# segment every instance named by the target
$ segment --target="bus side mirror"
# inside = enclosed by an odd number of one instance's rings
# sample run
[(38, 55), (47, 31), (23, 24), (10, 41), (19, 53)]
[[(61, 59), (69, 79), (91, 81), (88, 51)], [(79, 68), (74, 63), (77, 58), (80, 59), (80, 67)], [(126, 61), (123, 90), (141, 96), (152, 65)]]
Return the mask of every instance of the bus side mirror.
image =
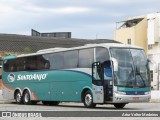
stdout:
[(115, 58), (111, 58), (111, 60), (113, 63), (113, 69), (115, 72), (118, 71), (118, 62)]

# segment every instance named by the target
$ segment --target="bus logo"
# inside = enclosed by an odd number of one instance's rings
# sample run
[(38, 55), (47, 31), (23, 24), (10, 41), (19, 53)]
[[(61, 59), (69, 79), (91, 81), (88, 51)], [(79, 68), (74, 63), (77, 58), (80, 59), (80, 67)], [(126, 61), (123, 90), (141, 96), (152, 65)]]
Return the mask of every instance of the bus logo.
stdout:
[(8, 75), (8, 81), (10, 82), (14, 82), (15, 78), (15, 75), (11, 73), (11, 74)]

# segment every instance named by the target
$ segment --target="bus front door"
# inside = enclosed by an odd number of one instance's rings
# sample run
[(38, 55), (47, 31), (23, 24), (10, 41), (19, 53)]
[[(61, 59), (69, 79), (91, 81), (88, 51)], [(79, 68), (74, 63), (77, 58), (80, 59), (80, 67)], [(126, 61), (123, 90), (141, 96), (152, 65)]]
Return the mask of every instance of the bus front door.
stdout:
[(102, 64), (99, 62), (94, 62), (92, 65), (92, 83), (93, 97), (93, 103), (104, 103), (104, 95), (105, 97), (104, 92), (104, 72)]

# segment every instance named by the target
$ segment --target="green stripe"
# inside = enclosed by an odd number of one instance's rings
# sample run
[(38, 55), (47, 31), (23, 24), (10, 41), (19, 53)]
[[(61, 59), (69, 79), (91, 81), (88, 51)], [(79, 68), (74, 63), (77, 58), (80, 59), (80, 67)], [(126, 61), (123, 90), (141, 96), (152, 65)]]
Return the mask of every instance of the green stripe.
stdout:
[(132, 88), (122, 87), (118, 87), (117, 90), (120, 91), (150, 91), (152, 89), (150, 87), (140, 88)]

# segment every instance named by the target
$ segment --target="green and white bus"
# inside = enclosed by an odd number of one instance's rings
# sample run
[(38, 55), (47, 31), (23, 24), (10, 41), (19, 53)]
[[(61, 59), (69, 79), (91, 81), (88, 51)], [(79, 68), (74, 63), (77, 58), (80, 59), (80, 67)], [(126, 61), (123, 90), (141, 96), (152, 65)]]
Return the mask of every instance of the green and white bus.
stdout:
[(83, 102), (85, 107), (90, 108), (94, 107), (98, 104), (113, 104), (117, 108), (123, 108), (127, 103), (136, 102), (146, 102), (150, 100), (151, 95), (150, 91), (151, 91), (148, 62), (143, 49), (138, 47), (127, 45), (115, 43), (106, 43), (102, 44), (92, 44), (79, 47), (69, 48), (57, 48), (41, 50), (36, 53), (28, 54), (24, 54), (16, 56), (9, 56), (5, 57), (3, 61), (2, 82), (2, 94), (5, 99), (14, 99), (19, 104), (34, 104), (41, 101), (45, 105), (57, 105), (61, 102)]

